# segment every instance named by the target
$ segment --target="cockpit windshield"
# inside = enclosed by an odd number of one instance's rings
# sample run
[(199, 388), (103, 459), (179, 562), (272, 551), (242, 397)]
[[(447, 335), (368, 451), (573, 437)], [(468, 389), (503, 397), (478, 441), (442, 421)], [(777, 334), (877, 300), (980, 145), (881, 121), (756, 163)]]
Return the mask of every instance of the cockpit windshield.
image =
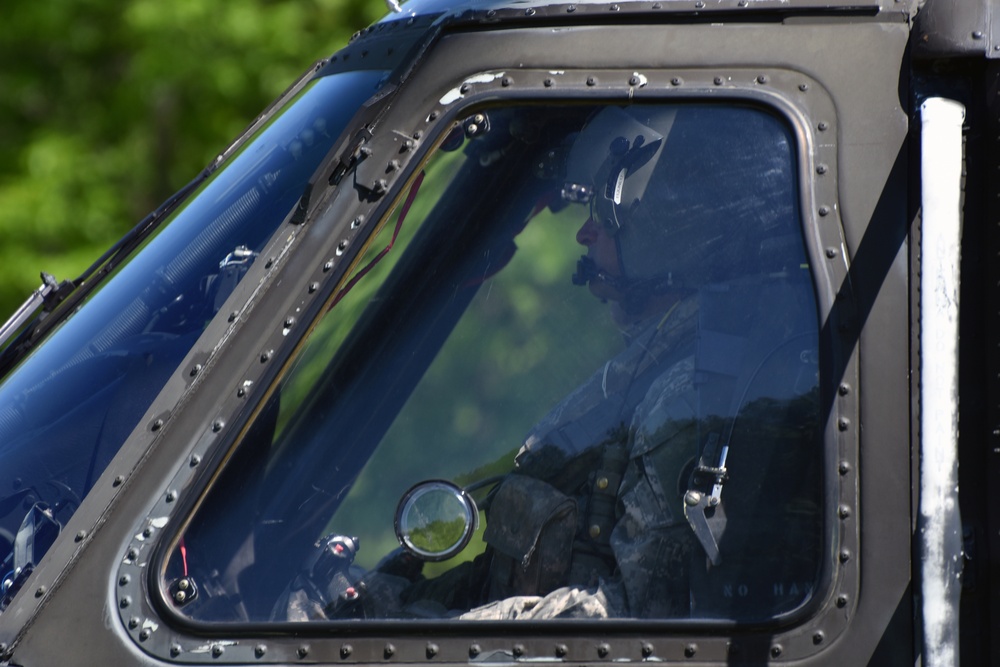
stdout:
[(160, 390), (300, 198), (306, 184), (358, 108), (384, 81), (386, 71), (370, 70), (317, 75), (287, 102), (165, 223), (154, 238), (120, 268), (11, 373), (0, 387), (0, 604), (5, 607), (134, 428)]
[(796, 611), (812, 597), (825, 561), (818, 313), (800, 220), (793, 134), (782, 119), (764, 110), (734, 104), (532, 105), (481, 109), (454, 125), (382, 226), (328, 313), (277, 387), (157, 569), (168, 603), (193, 620), (210, 622), (566, 619), (595, 618), (769, 620)]

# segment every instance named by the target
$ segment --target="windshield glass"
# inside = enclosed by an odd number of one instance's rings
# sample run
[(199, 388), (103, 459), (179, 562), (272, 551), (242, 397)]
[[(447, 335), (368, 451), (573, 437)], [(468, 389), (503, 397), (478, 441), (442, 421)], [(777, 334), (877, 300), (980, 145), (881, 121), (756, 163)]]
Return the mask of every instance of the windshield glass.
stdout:
[(594, 618), (770, 620), (794, 612), (810, 599), (832, 551), (824, 549), (823, 426), (820, 403), (819, 318), (799, 214), (793, 133), (781, 119), (755, 107), (705, 104), (589, 107), (537, 105), (483, 110), (456, 126), (404, 196), (298, 357), (161, 564), (161, 586), (179, 612), (203, 621), (315, 621), (405, 619), (488, 620)]
[(376, 91), (386, 72), (374, 70), (332, 74), (312, 81), (266, 123), (165, 225), (161, 231), (10, 375), (0, 388), (0, 536), (1, 581), (4, 605), (40, 558), (135, 426), (163, 385), (303, 193), (303, 188), (361, 103)]

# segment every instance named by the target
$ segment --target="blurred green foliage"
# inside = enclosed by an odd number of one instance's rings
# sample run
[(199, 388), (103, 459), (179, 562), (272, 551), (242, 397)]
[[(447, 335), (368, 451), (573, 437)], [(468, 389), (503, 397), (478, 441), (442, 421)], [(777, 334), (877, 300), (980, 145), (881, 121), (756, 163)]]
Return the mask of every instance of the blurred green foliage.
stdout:
[(0, 322), (40, 284), (39, 272), (43, 270), (61, 279), (74, 278), (127, 230), (201, 170), (315, 60), (331, 54), (346, 43), (352, 33), (387, 13), (382, 0), (233, 0), (225, 3), (217, 0), (53, 0), (43, 3), (5, 1), (0, 31), (0, 216)]

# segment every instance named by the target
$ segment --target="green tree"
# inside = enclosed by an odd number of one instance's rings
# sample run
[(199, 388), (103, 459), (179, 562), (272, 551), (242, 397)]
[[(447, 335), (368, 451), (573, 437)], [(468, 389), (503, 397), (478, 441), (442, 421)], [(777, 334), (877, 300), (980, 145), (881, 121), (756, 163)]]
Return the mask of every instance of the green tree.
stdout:
[(53, 0), (43, 3), (14, 0), (5, 4), (0, 29), (0, 187), (0, 322), (39, 284), (39, 272), (45, 270), (60, 279), (75, 277), (127, 230), (206, 166), (256, 115), (314, 61), (338, 50), (353, 32), (377, 20), (387, 9), (381, 0), (303, 0), (299, 2), (183, 0)]

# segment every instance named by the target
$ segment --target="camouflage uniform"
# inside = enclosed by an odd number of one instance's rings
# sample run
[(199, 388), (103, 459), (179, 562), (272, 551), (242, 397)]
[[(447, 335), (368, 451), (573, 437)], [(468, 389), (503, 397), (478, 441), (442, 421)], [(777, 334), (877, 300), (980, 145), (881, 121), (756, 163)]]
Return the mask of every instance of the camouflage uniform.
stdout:
[[(502, 600), (495, 585), (489, 596), (495, 601), (461, 616), (472, 619), (600, 617), (670, 618), (688, 615), (688, 573), (696, 543), (684, 515), (682, 498), (693, 459), (699, 455), (696, 428), (697, 399), (694, 387), (694, 356), (698, 311), (697, 296), (677, 303), (669, 312), (634, 328), (629, 346), (559, 404), (532, 429), (516, 459), (518, 473), (542, 480), (577, 502), (575, 537), (562, 553), (536, 554), (507, 549), (508, 555), (525, 567), (532, 558), (551, 570), (547, 581), (562, 580), (556, 590), (536, 590), (525, 596), (509, 586)], [(508, 533), (525, 524), (525, 519), (493, 501), (486, 540), (501, 553)], [(531, 549), (544, 548), (532, 542)]]
[[(397, 558), (392, 556), (364, 577), (363, 616), (370, 618), (455, 617), (474, 620), (565, 618), (675, 618), (689, 615), (689, 572), (695, 541), (684, 515), (682, 497), (698, 446), (695, 421), (697, 402), (694, 387), (695, 343), (699, 312), (697, 295), (626, 331), (627, 347), (551, 410), (529, 433), (515, 460), (516, 468), (492, 495), (487, 509), (486, 552), (432, 579), (395, 573)], [(293, 620), (312, 618), (316, 613), (293, 598), (278, 607)]]

